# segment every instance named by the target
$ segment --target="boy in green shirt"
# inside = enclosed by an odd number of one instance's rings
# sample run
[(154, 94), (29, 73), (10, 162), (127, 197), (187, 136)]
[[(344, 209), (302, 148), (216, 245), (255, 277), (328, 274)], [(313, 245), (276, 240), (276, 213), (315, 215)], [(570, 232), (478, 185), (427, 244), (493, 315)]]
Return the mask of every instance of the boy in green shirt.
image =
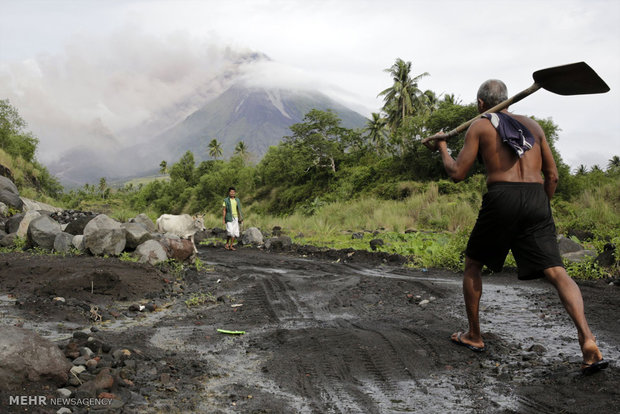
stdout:
[(236, 198), (236, 190), (233, 186), (228, 189), (228, 196), (223, 203), (223, 223), (227, 232), (227, 241), (225, 245), (225, 249), (230, 250), (236, 250), (233, 246), (235, 239), (239, 237), (239, 223), (243, 223), (243, 217), (241, 211), (241, 204), (240, 200)]

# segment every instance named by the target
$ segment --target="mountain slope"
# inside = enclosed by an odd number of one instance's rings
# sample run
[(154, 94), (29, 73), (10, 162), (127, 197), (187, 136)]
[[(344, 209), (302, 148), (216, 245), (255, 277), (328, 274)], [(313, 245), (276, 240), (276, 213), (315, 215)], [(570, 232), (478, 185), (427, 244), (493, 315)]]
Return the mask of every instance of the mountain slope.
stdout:
[(366, 122), (364, 117), (320, 93), (280, 89), (250, 88), (237, 85), (230, 88), (175, 125), (150, 139), (121, 149), (111, 147), (94, 149), (87, 146), (75, 147), (55, 163), (49, 166), (50, 171), (67, 187), (81, 186), (86, 183), (96, 183), (102, 176), (114, 181), (150, 175), (157, 172), (161, 161), (165, 160), (170, 164), (176, 162), (187, 150), (192, 151), (197, 161), (208, 159), (208, 143), (215, 138), (222, 146), (224, 158), (232, 155), (237, 142), (244, 141), (249, 151), (259, 159), (264, 155), (270, 146), (278, 144), (284, 136), (290, 135), (290, 126), (303, 121), (304, 115), (313, 109), (333, 110), (342, 121), (343, 126), (349, 128), (363, 128)]
[(251, 152), (259, 156), (264, 155), (269, 146), (278, 144), (283, 137), (290, 134), (290, 126), (303, 120), (304, 115), (312, 109), (333, 110), (342, 120), (343, 126), (350, 128), (363, 128), (366, 120), (363, 116), (347, 108), (322, 94), (278, 89), (248, 88), (234, 86), (177, 125), (155, 138), (155, 142), (168, 149), (169, 155), (178, 159), (186, 150), (191, 150), (197, 159), (208, 159), (207, 148), (210, 141), (215, 138), (220, 142), (225, 156), (231, 155), (237, 143), (243, 141)]

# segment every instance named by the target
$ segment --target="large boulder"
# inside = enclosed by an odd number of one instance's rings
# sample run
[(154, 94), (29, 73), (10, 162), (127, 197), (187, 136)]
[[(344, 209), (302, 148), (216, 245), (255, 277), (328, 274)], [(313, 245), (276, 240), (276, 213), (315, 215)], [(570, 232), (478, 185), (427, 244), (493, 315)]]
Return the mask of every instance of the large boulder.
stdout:
[(0, 191), (5, 190), (14, 194), (19, 195), (19, 193), (18, 189), (12, 180), (4, 176), (0, 175)]
[(16, 233), (19, 228), (19, 226), (21, 222), (25, 215), (24, 213), (20, 213), (12, 216), (8, 219), (5, 225), (5, 231), (10, 234), (11, 233)]
[(126, 235), (126, 247), (133, 250), (139, 245), (152, 238), (151, 233), (145, 226), (137, 222), (122, 223), (121, 226), (125, 229)]
[(68, 380), (68, 373), (72, 365), (67, 359), (57, 345), (48, 340), (41, 337), (32, 331), (12, 326), (4, 325), (0, 337), (0, 388), (7, 390), (18, 386), (28, 381), (37, 381), (41, 379), (50, 379), (62, 386)]
[(104, 214), (100, 214), (90, 221), (84, 229), (84, 246), (94, 255), (107, 255), (118, 256), (124, 250), (126, 243), (125, 229), (122, 228), (120, 223), (112, 219)]
[(129, 220), (129, 223), (136, 223), (141, 225), (149, 232), (154, 232), (158, 229), (157, 228), (153, 221), (152, 221), (146, 214), (142, 213), (137, 216)]
[(35, 201), (27, 198), (21, 197), (23, 204), (23, 211), (30, 211), (35, 210), (46, 211), (51, 213), (61, 211), (62, 209), (43, 202)]
[(68, 223), (67, 227), (65, 228), (65, 232), (75, 235), (82, 235), (86, 226), (95, 216), (82, 216), (75, 219)]
[(41, 215), (31, 221), (27, 231), (27, 239), (30, 246), (35, 247), (40, 247), (45, 249), (52, 250), (54, 246), (56, 235), (61, 232), (60, 224), (48, 216), (46, 215)]
[(21, 212), (23, 209), (23, 202), (19, 196), (19, 195), (8, 190), (4, 189), (0, 189), (0, 201), (8, 206), (17, 210)]
[(569, 253), (577, 252), (583, 250), (583, 246), (576, 242), (568, 238), (563, 235), (559, 235), (557, 239), (560, 253), (562, 255)]
[(160, 242), (153, 240), (148, 240), (137, 247), (134, 253), (139, 259), (139, 263), (149, 263), (154, 265), (160, 262), (166, 261), (168, 258), (166, 251)]
[(264, 245), (265, 249), (270, 250), (286, 250), (291, 248), (292, 244), (292, 239), (288, 236), (280, 236), (278, 237), (274, 237), (267, 239)]
[(263, 243), (263, 235), (259, 229), (255, 227), (251, 227), (246, 230), (242, 233), (241, 241), (243, 245), (251, 245), (249, 244), (259, 245)]
[(69, 253), (72, 247), (72, 243), (74, 236), (70, 234), (65, 232), (57, 233), (54, 243), (53, 247), (54, 251), (61, 253)]
[(41, 214), (37, 211), (27, 211), (20, 222), (18, 228), (16, 232), (19, 237), (24, 238), (26, 237), (28, 228), (32, 220), (36, 218), (41, 216)]
[(192, 258), (194, 251), (194, 246), (191, 240), (187, 239), (182, 239), (176, 236), (170, 236), (169, 234), (161, 238), (160, 242), (166, 251), (168, 258), (175, 259), (180, 261), (184, 261)]
[(15, 233), (10, 233), (0, 238), (0, 247), (6, 247), (11, 248), (15, 246), (15, 241), (17, 238), (17, 234)]

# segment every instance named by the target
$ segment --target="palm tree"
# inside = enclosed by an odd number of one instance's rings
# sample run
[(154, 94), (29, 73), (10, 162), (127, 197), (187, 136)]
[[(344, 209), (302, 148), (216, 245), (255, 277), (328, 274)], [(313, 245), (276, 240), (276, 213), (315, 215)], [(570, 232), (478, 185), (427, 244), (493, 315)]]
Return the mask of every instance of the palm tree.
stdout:
[(584, 165), (582, 164), (577, 168), (576, 175), (586, 175), (587, 173), (587, 167)]
[(247, 151), (247, 147), (243, 141), (239, 141), (236, 146), (234, 150), (234, 154), (241, 155), (243, 158), (246, 154), (247, 156), (248, 149)]
[(222, 156), (222, 151), (221, 144), (215, 138), (210, 141), (210, 142), (208, 146), (209, 154), (212, 157), (216, 159), (221, 156)]
[(418, 86), (418, 82), (422, 77), (430, 75), (426, 72), (411, 78), (411, 62), (406, 62), (399, 58), (397, 58), (395, 63), (390, 68), (383, 70), (392, 76), (393, 82), (392, 87), (386, 89), (379, 94), (379, 96), (383, 95), (385, 104), (383, 110), (387, 113), (388, 117), (387, 123), (393, 131), (400, 126), (403, 120), (408, 116), (414, 113), (416, 106), (420, 105), (419, 103), (421, 92)]
[(608, 170), (613, 170), (620, 169), (620, 156), (616, 155), (609, 160), (608, 165)]
[(101, 177), (99, 181), (99, 183), (98, 190), (101, 195), (102, 198), (105, 198), (105, 191), (107, 188), (107, 181), (105, 177)]
[(386, 118), (381, 116), (381, 114), (377, 113), (371, 113), (372, 119), (367, 120), (365, 131), (368, 133), (368, 137), (374, 145), (376, 150), (379, 154), (384, 153), (387, 134), (386, 125)]
[(425, 90), (421, 96), (422, 100), (421, 98), (418, 102), (423, 105), (416, 109), (425, 110), (431, 113), (435, 111), (439, 106), (439, 98), (434, 91), (430, 90)]
[(160, 174), (165, 175), (167, 172), (167, 161), (163, 160), (162, 160), (160, 164), (160, 171), (159, 169)]

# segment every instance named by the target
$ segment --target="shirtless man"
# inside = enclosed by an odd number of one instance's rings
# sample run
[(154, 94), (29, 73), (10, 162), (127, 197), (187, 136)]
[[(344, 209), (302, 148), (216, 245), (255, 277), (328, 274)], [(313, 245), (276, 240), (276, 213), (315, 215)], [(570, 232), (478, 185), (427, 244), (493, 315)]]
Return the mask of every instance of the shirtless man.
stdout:
[[(545, 276), (556, 289), (563, 304), (576, 326), (583, 359), (581, 370), (585, 375), (607, 368), (609, 362), (604, 360), (585, 318), (583, 301), (580, 290), (564, 269), (557, 245), (554, 223), (549, 203), (557, 187), (558, 173), (550, 148), (540, 125), (528, 117), (510, 114), (505, 110), (497, 114), (489, 114), (473, 123), (467, 131), (463, 148), (455, 160), (448, 152), (445, 140), (428, 141), (425, 145), (430, 149), (439, 151), (446, 171), (455, 182), (463, 180), (479, 154), (486, 168), (488, 192), (484, 196), (478, 219), (468, 241), (466, 252), (463, 289), (469, 328), (466, 333), (456, 332), (450, 337), (453, 342), (478, 352), (486, 349), (480, 330), (479, 319), (479, 304), (482, 292), (481, 270), (484, 264), (494, 271), (501, 271), (507, 252), (511, 249), (517, 263), (519, 279), (532, 279)], [(506, 85), (498, 80), (488, 80), (481, 85), (477, 95), (478, 109), (481, 113), (507, 99)]]

